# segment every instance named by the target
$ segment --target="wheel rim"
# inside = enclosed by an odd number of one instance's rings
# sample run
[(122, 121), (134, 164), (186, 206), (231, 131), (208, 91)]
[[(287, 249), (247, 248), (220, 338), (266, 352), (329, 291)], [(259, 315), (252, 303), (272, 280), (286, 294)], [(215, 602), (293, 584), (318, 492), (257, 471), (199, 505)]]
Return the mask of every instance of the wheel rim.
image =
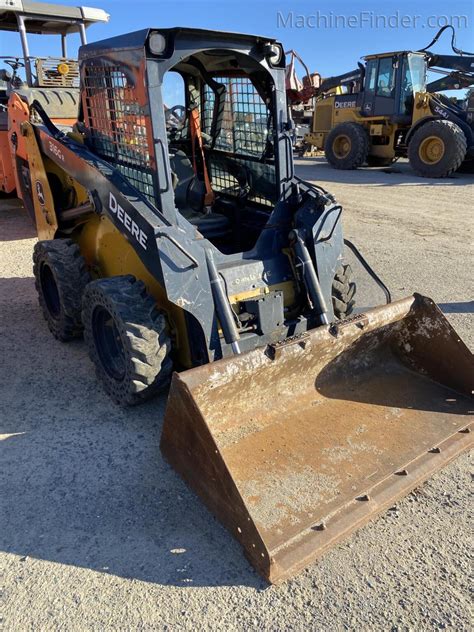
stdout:
[(114, 319), (108, 310), (104, 306), (99, 306), (93, 311), (92, 326), (94, 340), (100, 361), (107, 374), (119, 382), (124, 379), (126, 371), (125, 351)]
[(422, 141), (419, 148), (419, 155), (421, 160), (426, 164), (435, 164), (439, 162), (442, 158), (445, 152), (445, 147), (444, 143), (442, 139), (436, 136), (429, 136)]
[(349, 137), (345, 135), (339, 135), (334, 139), (332, 147), (334, 155), (339, 159), (343, 159), (347, 157), (351, 150), (351, 141)]
[(47, 263), (42, 263), (40, 271), (40, 280), (42, 293), (48, 311), (53, 319), (58, 320), (61, 312), (61, 305), (59, 291), (52, 269)]

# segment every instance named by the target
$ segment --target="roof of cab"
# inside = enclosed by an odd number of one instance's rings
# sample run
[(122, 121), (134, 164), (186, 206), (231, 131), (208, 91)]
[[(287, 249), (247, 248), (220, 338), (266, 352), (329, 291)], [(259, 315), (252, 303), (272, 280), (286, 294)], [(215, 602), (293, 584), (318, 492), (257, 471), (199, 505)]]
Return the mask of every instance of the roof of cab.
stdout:
[(278, 41), (271, 37), (234, 32), (228, 32), (204, 29), (185, 27), (174, 27), (172, 28), (147, 28), (106, 39), (93, 42), (81, 47), (81, 56), (87, 56), (99, 50), (110, 50), (131, 49), (145, 46), (148, 38), (151, 33), (160, 33), (167, 39), (173, 39), (180, 38), (192, 40), (197, 40), (202, 43), (208, 42), (210, 44), (227, 40), (235, 42), (247, 42), (254, 44), (265, 42), (272, 44)]
[(49, 3), (35, 2), (28, 0), (0, 0), (0, 30), (9, 31), (18, 31), (17, 16), (23, 15), (27, 32), (41, 34), (64, 34), (78, 31), (80, 22), (87, 27), (94, 23), (108, 21), (110, 16), (102, 9), (86, 7), (75, 7)]

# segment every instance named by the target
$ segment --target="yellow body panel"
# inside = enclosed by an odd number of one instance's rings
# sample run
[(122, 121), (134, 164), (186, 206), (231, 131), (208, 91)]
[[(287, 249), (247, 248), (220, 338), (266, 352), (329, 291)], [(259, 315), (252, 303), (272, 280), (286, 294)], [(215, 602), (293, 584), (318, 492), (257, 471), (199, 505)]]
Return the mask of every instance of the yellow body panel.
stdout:
[(394, 140), (397, 126), (390, 124), (386, 116), (380, 116), (362, 117), (357, 107), (335, 108), (335, 94), (316, 102), (312, 124), (312, 131), (305, 136), (305, 142), (323, 151), (328, 134), (333, 128), (342, 123), (351, 122), (357, 123), (366, 128), (372, 141), (372, 137), (388, 137), (388, 144), (376, 144), (371, 141), (369, 155), (386, 158), (395, 158)]
[(184, 368), (190, 368), (192, 364), (184, 313), (182, 309), (168, 301), (164, 290), (158, 282), (149, 272), (139, 258), (130, 244), (123, 235), (106, 216), (94, 216), (82, 225), (76, 239), (83, 255), (92, 272), (93, 276), (100, 277), (107, 277), (130, 274), (143, 281), (149, 294), (155, 298), (158, 308), (166, 312), (177, 363)]
[(53, 196), (51, 190), (46, 173), (44, 160), (37, 143), (32, 125), (28, 121), (21, 124), (21, 133), (26, 143), (30, 171), (31, 189), (35, 213), (36, 225), (39, 239), (44, 240), (53, 239), (57, 230), (58, 225)]

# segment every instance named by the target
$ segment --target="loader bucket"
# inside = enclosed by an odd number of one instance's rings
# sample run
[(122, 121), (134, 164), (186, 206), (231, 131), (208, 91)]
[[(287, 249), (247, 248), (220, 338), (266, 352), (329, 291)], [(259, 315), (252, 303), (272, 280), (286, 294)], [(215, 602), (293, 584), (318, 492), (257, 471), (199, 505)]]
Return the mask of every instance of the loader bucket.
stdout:
[(346, 535), (369, 520), (472, 444), (467, 415), (472, 411), (474, 368), (472, 355), (431, 299), (416, 295), (386, 306), (379, 307), (331, 327), (321, 327), (297, 338), (174, 375), (165, 416), (161, 447), (166, 458), (242, 545), (253, 566), (270, 582), (281, 581), (304, 567)]

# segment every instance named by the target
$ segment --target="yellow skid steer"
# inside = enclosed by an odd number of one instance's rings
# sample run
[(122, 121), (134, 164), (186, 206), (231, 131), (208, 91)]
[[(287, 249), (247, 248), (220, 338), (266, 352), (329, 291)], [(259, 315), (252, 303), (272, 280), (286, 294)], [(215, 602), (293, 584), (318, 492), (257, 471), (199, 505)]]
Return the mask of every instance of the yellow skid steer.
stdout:
[[(473, 357), (432, 301), (419, 295), (366, 310), (345, 252), (341, 223), (342, 208), (326, 190), (295, 177), (285, 90), (285, 61), (282, 46), (271, 38), (179, 28), (142, 30), (80, 48), (80, 111), (73, 131), (58, 130), (42, 103), (26, 104), (11, 94), (9, 140), (18, 170), (19, 191), (26, 205), (33, 208), (40, 240), (34, 251), (34, 272), (41, 308), (52, 334), (63, 342), (83, 334), (100, 383), (118, 405), (136, 405), (171, 385), (160, 446), (166, 458), (240, 542), (254, 567), (271, 582), (287, 578), (470, 445), (468, 418), (472, 405)], [(370, 278), (391, 296), (367, 263), (357, 254)], [(181, 89), (182, 103), (168, 102)]]

